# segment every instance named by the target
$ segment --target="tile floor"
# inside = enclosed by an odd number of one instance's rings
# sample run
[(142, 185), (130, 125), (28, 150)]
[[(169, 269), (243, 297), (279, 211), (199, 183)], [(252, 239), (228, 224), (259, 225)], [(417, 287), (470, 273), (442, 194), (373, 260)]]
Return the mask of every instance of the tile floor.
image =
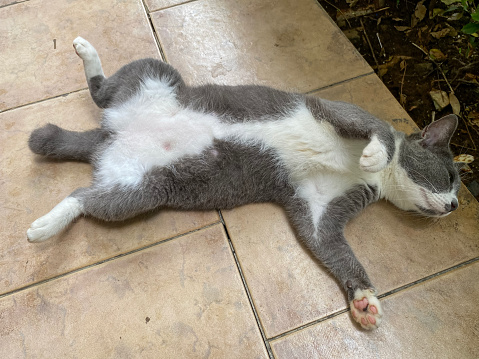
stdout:
[(24, 233), (32, 221), (47, 212), (75, 188), (88, 184), (91, 172), (88, 165), (44, 160), (30, 153), (26, 141), (31, 130), (49, 121), (73, 130), (95, 128), (100, 112), (89, 97), (81, 63), (70, 44), (78, 34), (86, 38), (98, 49), (107, 76), (131, 60), (146, 57), (161, 58), (178, 68), (188, 82), (234, 84), (255, 83), (353, 102), (408, 133), (415, 125), (315, 0), (107, 0), (85, 1), (59, 0), (0, 0), (0, 174), (0, 351), (2, 358), (339, 358), (479, 358), (479, 260), (479, 205), (465, 189), (461, 190), (459, 211), (436, 223), (408, 216), (383, 201), (371, 206), (347, 226), (346, 236), (379, 290), (386, 317), (380, 330), (364, 333), (350, 321), (346, 301), (336, 282), (325, 272), (296, 239), (281, 208), (270, 204), (257, 204), (226, 211), (194, 212), (162, 211), (122, 223), (106, 224), (84, 217), (60, 235), (42, 244), (29, 244)]

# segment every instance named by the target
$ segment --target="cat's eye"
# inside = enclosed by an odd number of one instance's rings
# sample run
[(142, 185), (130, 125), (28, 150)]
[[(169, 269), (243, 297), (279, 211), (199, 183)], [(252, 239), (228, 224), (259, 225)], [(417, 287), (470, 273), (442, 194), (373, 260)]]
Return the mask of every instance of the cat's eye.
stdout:
[(454, 182), (454, 174), (451, 172), (449, 172), (449, 182), (452, 183)]

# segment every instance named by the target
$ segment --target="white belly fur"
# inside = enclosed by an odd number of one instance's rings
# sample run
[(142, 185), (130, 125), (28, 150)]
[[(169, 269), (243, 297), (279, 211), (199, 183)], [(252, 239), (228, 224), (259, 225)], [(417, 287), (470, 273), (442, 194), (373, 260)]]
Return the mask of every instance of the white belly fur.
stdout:
[[(231, 124), (222, 122), (216, 116), (184, 109), (179, 106), (170, 86), (157, 80), (146, 80), (139, 94), (119, 107), (106, 109), (104, 115), (104, 126), (116, 132), (116, 140), (100, 157), (96, 180), (105, 185), (119, 184), (126, 186), (134, 186), (140, 183), (146, 171), (156, 166), (164, 166), (172, 163), (185, 156), (198, 155), (213, 144), (214, 139), (231, 139), (245, 144), (254, 143), (273, 149), (288, 169), (293, 180), (297, 181), (301, 189), (299, 195), (320, 202), (327, 202), (360, 180), (359, 158), (366, 142), (347, 140), (337, 135), (332, 126), (326, 121), (318, 122), (304, 105), (299, 105), (295, 112), (288, 116), (270, 121), (265, 120)], [(328, 188), (327, 192), (321, 189)]]

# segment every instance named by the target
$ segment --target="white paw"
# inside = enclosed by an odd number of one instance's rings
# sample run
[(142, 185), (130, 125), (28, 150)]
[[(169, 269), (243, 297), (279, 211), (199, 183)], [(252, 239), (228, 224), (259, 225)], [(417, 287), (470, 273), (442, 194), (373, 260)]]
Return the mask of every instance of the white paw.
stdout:
[(374, 134), (369, 143), (363, 150), (362, 155), (359, 162), (361, 170), (368, 172), (377, 172), (385, 168), (387, 164), (388, 158), (387, 151), (385, 147), (378, 139)]
[(97, 52), (93, 46), (87, 41), (81, 37), (77, 37), (73, 42), (73, 45), (75, 49), (75, 51), (80, 58), (85, 61), (91, 60), (96, 57), (98, 56)]
[(47, 214), (34, 221), (31, 226), (27, 231), (27, 238), (29, 242), (41, 242), (46, 240), (55, 235), (69, 224), (82, 213), (82, 204), (75, 198), (71, 197), (67, 197), (55, 207)]
[(60, 229), (55, 226), (56, 222), (51, 221), (48, 215), (41, 217), (33, 222), (30, 227), (27, 231), (27, 238), (29, 242), (40, 242), (44, 241), (48, 239), (57, 233)]
[(350, 303), (351, 314), (352, 314), (354, 320), (361, 325), (362, 328), (370, 330), (373, 329), (378, 328), (381, 322), (382, 317), (383, 313), (380, 302), (376, 296), (375, 290), (371, 289), (357, 289), (355, 292), (354, 299)]
[(98, 76), (104, 76), (102, 68), (100, 59), (96, 50), (90, 43), (81, 37), (77, 37), (73, 42), (73, 45), (77, 54), (83, 61), (85, 73), (87, 80), (93, 77)]

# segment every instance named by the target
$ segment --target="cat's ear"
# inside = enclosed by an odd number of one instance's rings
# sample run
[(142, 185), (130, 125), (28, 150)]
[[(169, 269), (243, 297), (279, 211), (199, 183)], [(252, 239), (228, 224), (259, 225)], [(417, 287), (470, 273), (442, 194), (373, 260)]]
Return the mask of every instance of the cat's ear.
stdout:
[(424, 128), (421, 133), (422, 139), (420, 143), (424, 147), (445, 147), (449, 146), (449, 142), (455, 131), (457, 127), (458, 123), (458, 119), (456, 115), (452, 114), (444, 116), (440, 119), (433, 122)]

